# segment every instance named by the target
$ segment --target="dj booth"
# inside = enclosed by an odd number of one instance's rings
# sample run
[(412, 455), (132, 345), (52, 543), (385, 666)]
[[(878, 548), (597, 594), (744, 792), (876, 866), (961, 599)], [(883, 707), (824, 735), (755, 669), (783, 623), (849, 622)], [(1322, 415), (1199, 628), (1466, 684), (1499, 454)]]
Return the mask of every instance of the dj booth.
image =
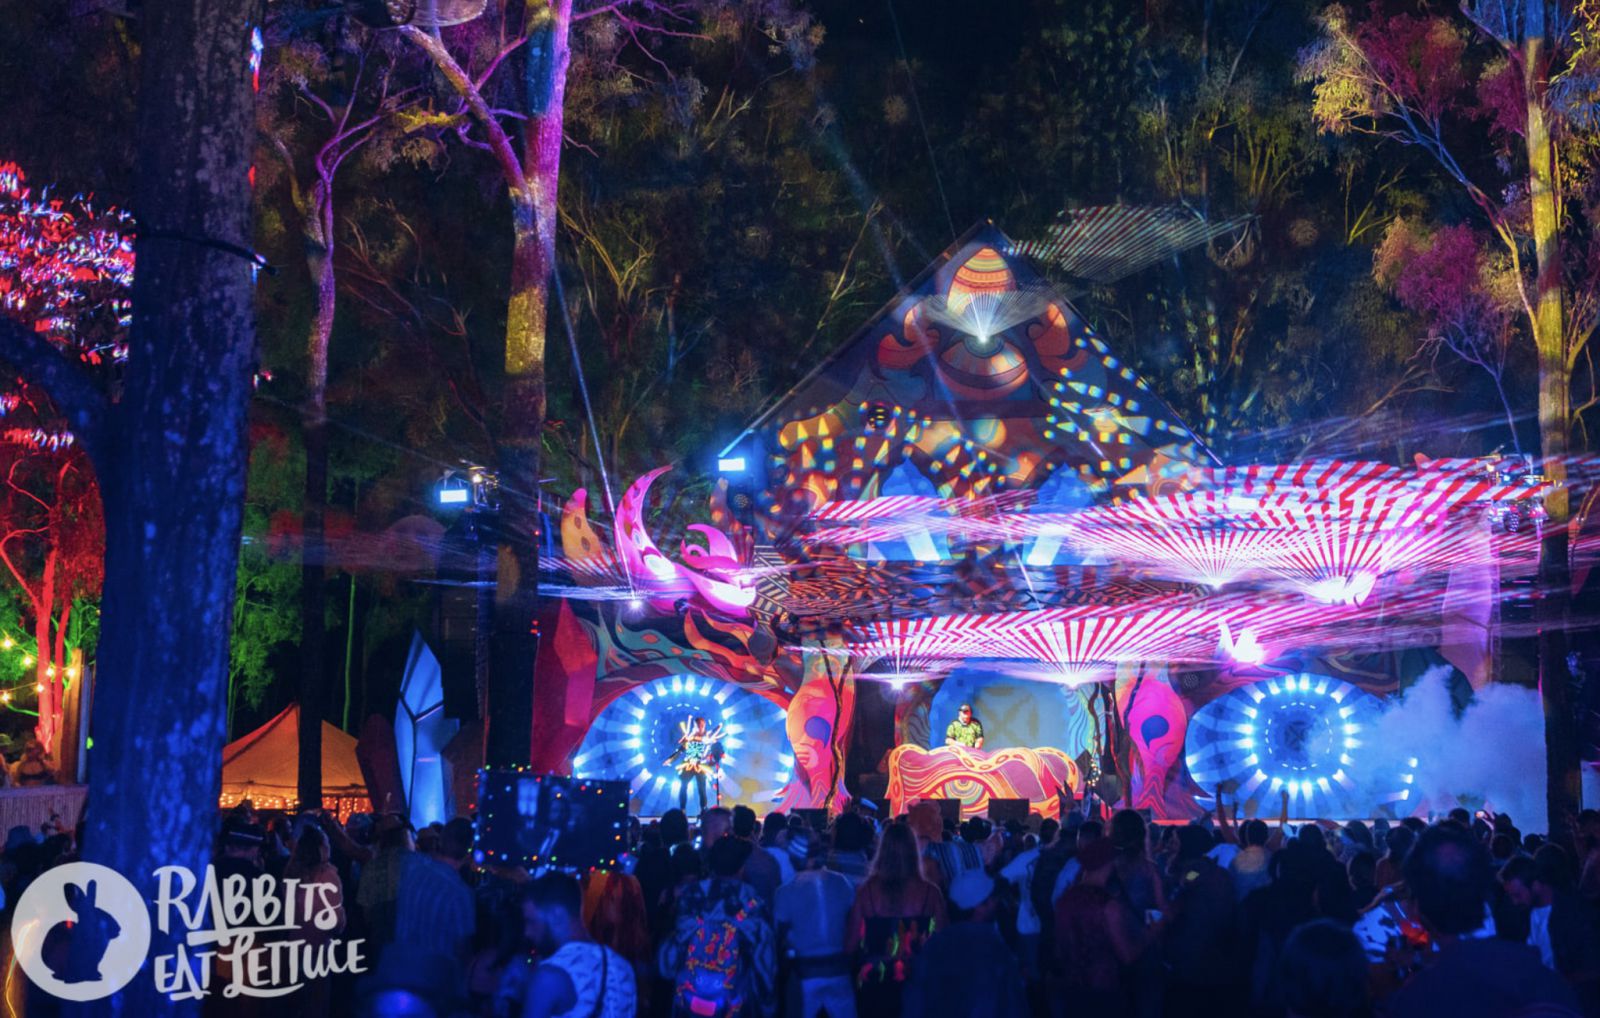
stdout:
[(1059, 818), (1058, 789), (1069, 788), (1078, 796), (1084, 791), (1078, 767), (1062, 750), (1050, 747), (979, 750), (956, 745), (929, 749), (907, 744), (896, 747), (889, 756), (888, 798), (893, 815), (903, 814), (909, 804), (926, 799), (958, 799), (963, 818), (987, 815), (993, 800), (1024, 800), (1029, 810), (1048, 818)]

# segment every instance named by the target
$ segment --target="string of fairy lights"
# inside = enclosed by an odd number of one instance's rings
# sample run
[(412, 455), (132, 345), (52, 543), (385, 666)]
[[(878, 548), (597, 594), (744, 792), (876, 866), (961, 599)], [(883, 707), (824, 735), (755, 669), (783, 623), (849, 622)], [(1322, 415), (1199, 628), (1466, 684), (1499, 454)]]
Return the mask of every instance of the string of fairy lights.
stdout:
[[(34, 669), (37, 662), (32, 642), (25, 638), (19, 639), (0, 628), (0, 662), (5, 662), (8, 658), (24, 670)], [(36, 697), (44, 693), (44, 684), (35, 678), (29, 681), (6, 685), (0, 684), (0, 705), (16, 713), (37, 717), (39, 712), (17, 705), (17, 693), (31, 693)], [(80, 674), (80, 667), (74, 663), (61, 667), (64, 688), (69, 688)], [(49, 663), (46, 667), (46, 677), (53, 679), (57, 673), (57, 666)]]

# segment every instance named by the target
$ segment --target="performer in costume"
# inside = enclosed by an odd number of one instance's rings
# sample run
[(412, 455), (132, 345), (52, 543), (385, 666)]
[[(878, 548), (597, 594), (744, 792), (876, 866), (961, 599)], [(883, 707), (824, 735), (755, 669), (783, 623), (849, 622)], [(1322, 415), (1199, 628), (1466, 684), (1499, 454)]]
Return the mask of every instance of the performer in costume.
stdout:
[(697, 789), (700, 813), (707, 809), (707, 778), (715, 773), (720, 780), (720, 760), (722, 755), (718, 747), (724, 733), (723, 726), (708, 731), (706, 717), (698, 716), (680, 724), (681, 734), (676, 751), (662, 763), (671, 764), (677, 760), (679, 808), (686, 811), (689, 782), (693, 780)]
[(984, 744), (983, 724), (974, 718), (970, 704), (961, 704), (958, 713), (958, 719), (947, 726), (945, 742), (947, 746), (962, 746), (974, 749), (982, 749)]

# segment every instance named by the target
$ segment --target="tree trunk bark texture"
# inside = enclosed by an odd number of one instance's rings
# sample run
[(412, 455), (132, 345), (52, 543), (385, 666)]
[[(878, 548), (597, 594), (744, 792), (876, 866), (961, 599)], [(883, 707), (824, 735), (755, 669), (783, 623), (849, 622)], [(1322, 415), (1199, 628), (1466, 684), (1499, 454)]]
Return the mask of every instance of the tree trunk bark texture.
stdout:
[(551, 81), (545, 111), (527, 121), (523, 138), (524, 187), (513, 189), (514, 246), (505, 353), (506, 385), (496, 451), (501, 489), (496, 595), (490, 644), (489, 701), (485, 754), (487, 764), (498, 766), (522, 766), (530, 762), (534, 665), (539, 640), (535, 623), (538, 583), (539, 489), (542, 433), (546, 407), (545, 362), (551, 273), (553, 269), (566, 76), (570, 55), (571, 0), (530, 0), (530, 15), (548, 19)]
[(1541, 544), (1537, 608), (1539, 680), (1546, 730), (1548, 831), (1562, 831), (1567, 818), (1576, 816), (1581, 794), (1578, 736), (1570, 692), (1568, 624), (1571, 598), (1568, 534), (1570, 511), (1566, 464), (1569, 448), (1571, 371), (1568, 367), (1560, 238), (1560, 211), (1555, 181), (1556, 154), (1545, 113), (1548, 64), (1544, 0), (1527, 0), (1524, 58), (1530, 205), (1536, 263), (1532, 326), (1539, 369), (1539, 422), (1543, 471), (1552, 484), (1545, 503), (1548, 518)]
[(337, 304), (337, 290), (333, 256), (333, 198), (331, 177), (323, 174), (311, 188), (312, 199), (306, 224), (307, 262), (316, 292), (316, 310), (309, 337), (303, 432), (306, 465), (302, 512), (301, 655), (297, 700), (299, 705), (298, 758), (298, 797), (302, 808), (322, 806), (321, 726), (328, 711), (326, 644), (326, 553), (325, 530), (329, 462), (326, 404), (329, 351)]
[[(254, 4), (211, 3), (206, 0), (148, 0), (142, 8), (136, 209), (140, 220), (129, 357), (120, 401), (110, 408), (96, 460), (105, 508), (107, 539), (102, 621), (84, 857), (120, 871), (147, 895), (154, 895), (154, 868), (182, 864), (200, 873), (209, 860), (217, 815), (228, 671), (228, 648), (248, 451), (246, 418), (256, 357), (253, 327), (253, 276), (251, 262), (214, 244), (251, 246), (251, 197), (248, 180), (254, 116), (248, 58)], [(193, 1011), (156, 993), (148, 968), (101, 1010), (140, 1016)], [(174, 945), (156, 930), (151, 952), (168, 954)]]

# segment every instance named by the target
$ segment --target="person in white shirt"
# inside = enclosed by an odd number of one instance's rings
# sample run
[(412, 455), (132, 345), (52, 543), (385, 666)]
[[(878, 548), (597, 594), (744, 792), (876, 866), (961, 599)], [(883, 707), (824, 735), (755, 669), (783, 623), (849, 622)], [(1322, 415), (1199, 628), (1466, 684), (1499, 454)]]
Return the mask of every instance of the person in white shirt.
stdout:
[(1041, 835), (1048, 835), (1048, 841), (1022, 851), (1000, 871), (1001, 877), (1018, 888), (1020, 900), (1015, 929), (1019, 939), (1019, 959), (1028, 978), (1036, 978), (1039, 971), (1039, 949), (1042, 926), (1032, 895), (1032, 886), (1042, 852), (1056, 842), (1059, 835), (1059, 822), (1047, 819), (1041, 827)]
[(582, 892), (577, 878), (562, 874), (549, 874), (530, 882), (523, 894), (525, 932), (541, 960), (530, 981), (523, 1004), (522, 1018), (630, 1018), (638, 1011), (634, 969), (620, 954), (591, 940), (582, 920)]
[(789, 1014), (809, 1018), (825, 1013), (832, 1018), (855, 1018), (856, 1012), (851, 960), (845, 951), (847, 919), (855, 898), (855, 888), (845, 876), (824, 867), (830, 849), (823, 834), (812, 834), (803, 839), (791, 839), (791, 848), (804, 844), (805, 852), (798, 875), (776, 890), (775, 918), (781, 947), (791, 966)]

